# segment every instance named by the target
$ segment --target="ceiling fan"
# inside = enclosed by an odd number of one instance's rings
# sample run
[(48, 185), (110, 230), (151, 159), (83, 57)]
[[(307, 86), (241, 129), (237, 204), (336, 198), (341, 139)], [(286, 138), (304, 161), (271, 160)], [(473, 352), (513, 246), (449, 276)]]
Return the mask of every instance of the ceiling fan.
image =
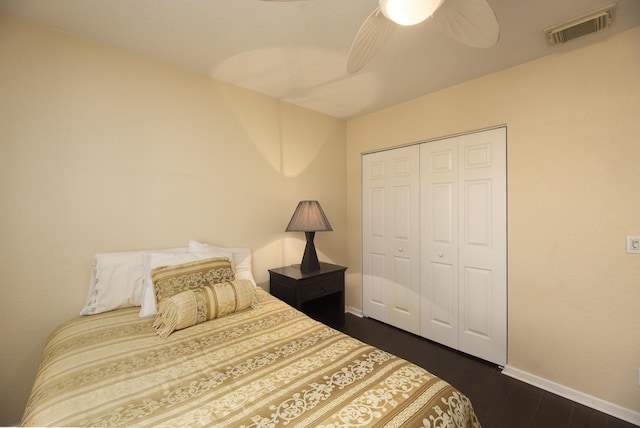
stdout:
[[(486, 0), (379, 0), (379, 6), (368, 16), (359, 29), (351, 46), (347, 63), (347, 72), (351, 74), (356, 73), (374, 58), (391, 36), (398, 25), (415, 25), (425, 21), (435, 23), (441, 31), (460, 43), (477, 48), (489, 48), (496, 44), (499, 38), (499, 25), (492, 9)], [(299, 1), (297, 0), (264, 0), (268, 1)]]

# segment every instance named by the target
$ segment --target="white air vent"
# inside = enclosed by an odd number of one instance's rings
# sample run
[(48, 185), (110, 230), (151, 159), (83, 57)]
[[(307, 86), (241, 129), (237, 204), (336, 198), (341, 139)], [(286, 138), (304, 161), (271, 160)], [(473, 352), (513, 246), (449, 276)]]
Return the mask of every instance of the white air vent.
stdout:
[(565, 22), (545, 30), (545, 35), (548, 43), (552, 46), (565, 43), (571, 40), (593, 33), (604, 30), (609, 27), (613, 19), (616, 4), (613, 4), (606, 7), (599, 9), (588, 14)]

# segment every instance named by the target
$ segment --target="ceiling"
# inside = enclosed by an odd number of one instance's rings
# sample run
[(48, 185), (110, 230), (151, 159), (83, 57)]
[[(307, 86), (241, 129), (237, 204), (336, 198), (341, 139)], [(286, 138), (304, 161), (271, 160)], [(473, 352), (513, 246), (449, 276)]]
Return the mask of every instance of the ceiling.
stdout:
[(489, 0), (500, 25), (500, 39), (494, 47), (486, 49), (469, 48), (454, 41), (443, 34), (428, 20), (414, 27), (400, 27), (373, 60), (359, 72), (351, 75), (346, 73), (346, 62), (351, 43), (360, 25), (377, 6), (379, 0), (310, 0), (270, 2), (255, 0), (0, 0), (0, 12), (47, 26), (88, 39), (151, 57), (338, 118), (352, 118), (544, 56), (556, 54), (610, 37), (614, 34), (640, 25), (640, 0), (618, 0), (614, 21), (609, 29), (554, 47), (547, 46), (544, 35), (545, 29), (612, 3), (616, 0)]

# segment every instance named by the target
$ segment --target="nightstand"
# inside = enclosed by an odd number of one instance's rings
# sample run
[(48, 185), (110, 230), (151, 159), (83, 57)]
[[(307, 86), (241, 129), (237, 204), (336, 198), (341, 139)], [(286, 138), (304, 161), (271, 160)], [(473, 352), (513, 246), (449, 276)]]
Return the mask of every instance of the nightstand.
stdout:
[(312, 318), (335, 328), (343, 328), (345, 320), (345, 273), (347, 267), (320, 262), (320, 270), (309, 273), (302, 273), (299, 266), (287, 266), (273, 269), (269, 269), (270, 277), (270, 293), (274, 296), (303, 312)]

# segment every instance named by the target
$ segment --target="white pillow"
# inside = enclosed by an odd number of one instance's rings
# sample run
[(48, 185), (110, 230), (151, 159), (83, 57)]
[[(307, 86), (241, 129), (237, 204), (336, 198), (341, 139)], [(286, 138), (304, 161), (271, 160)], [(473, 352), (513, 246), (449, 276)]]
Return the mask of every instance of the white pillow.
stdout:
[(156, 315), (157, 311), (153, 283), (151, 279), (151, 270), (157, 267), (164, 266), (173, 266), (190, 262), (211, 258), (222, 257), (226, 257), (233, 263), (233, 257), (231, 251), (219, 251), (215, 252), (197, 254), (191, 253), (174, 254), (160, 253), (149, 253), (145, 255), (144, 280), (142, 304), (141, 305), (140, 317), (150, 317)]
[[(94, 255), (88, 293), (85, 307), (81, 310), (80, 315), (92, 315), (116, 309), (141, 305), (144, 293), (145, 256), (149, 251), (134, 251), (132, 252), (98, 253)], [(155, 250), (159, 252), (174, 253), (187, 253), (187, 247), (171, 249)]]
[(230, 251), (232, 254), (236, 272), (235, 273), (236, 279), (245, 279), (250, 281), (255, 287), (256, 285), (252, 272), (252, 252), (250, 248), (231, 248), (219, 247), (208, 244), (202, 243), (192, 240), (190, 240), (188, 244), (188, 253), (199, 254), (197, 255), (210, 253), (214, 254), (221, 251)]

